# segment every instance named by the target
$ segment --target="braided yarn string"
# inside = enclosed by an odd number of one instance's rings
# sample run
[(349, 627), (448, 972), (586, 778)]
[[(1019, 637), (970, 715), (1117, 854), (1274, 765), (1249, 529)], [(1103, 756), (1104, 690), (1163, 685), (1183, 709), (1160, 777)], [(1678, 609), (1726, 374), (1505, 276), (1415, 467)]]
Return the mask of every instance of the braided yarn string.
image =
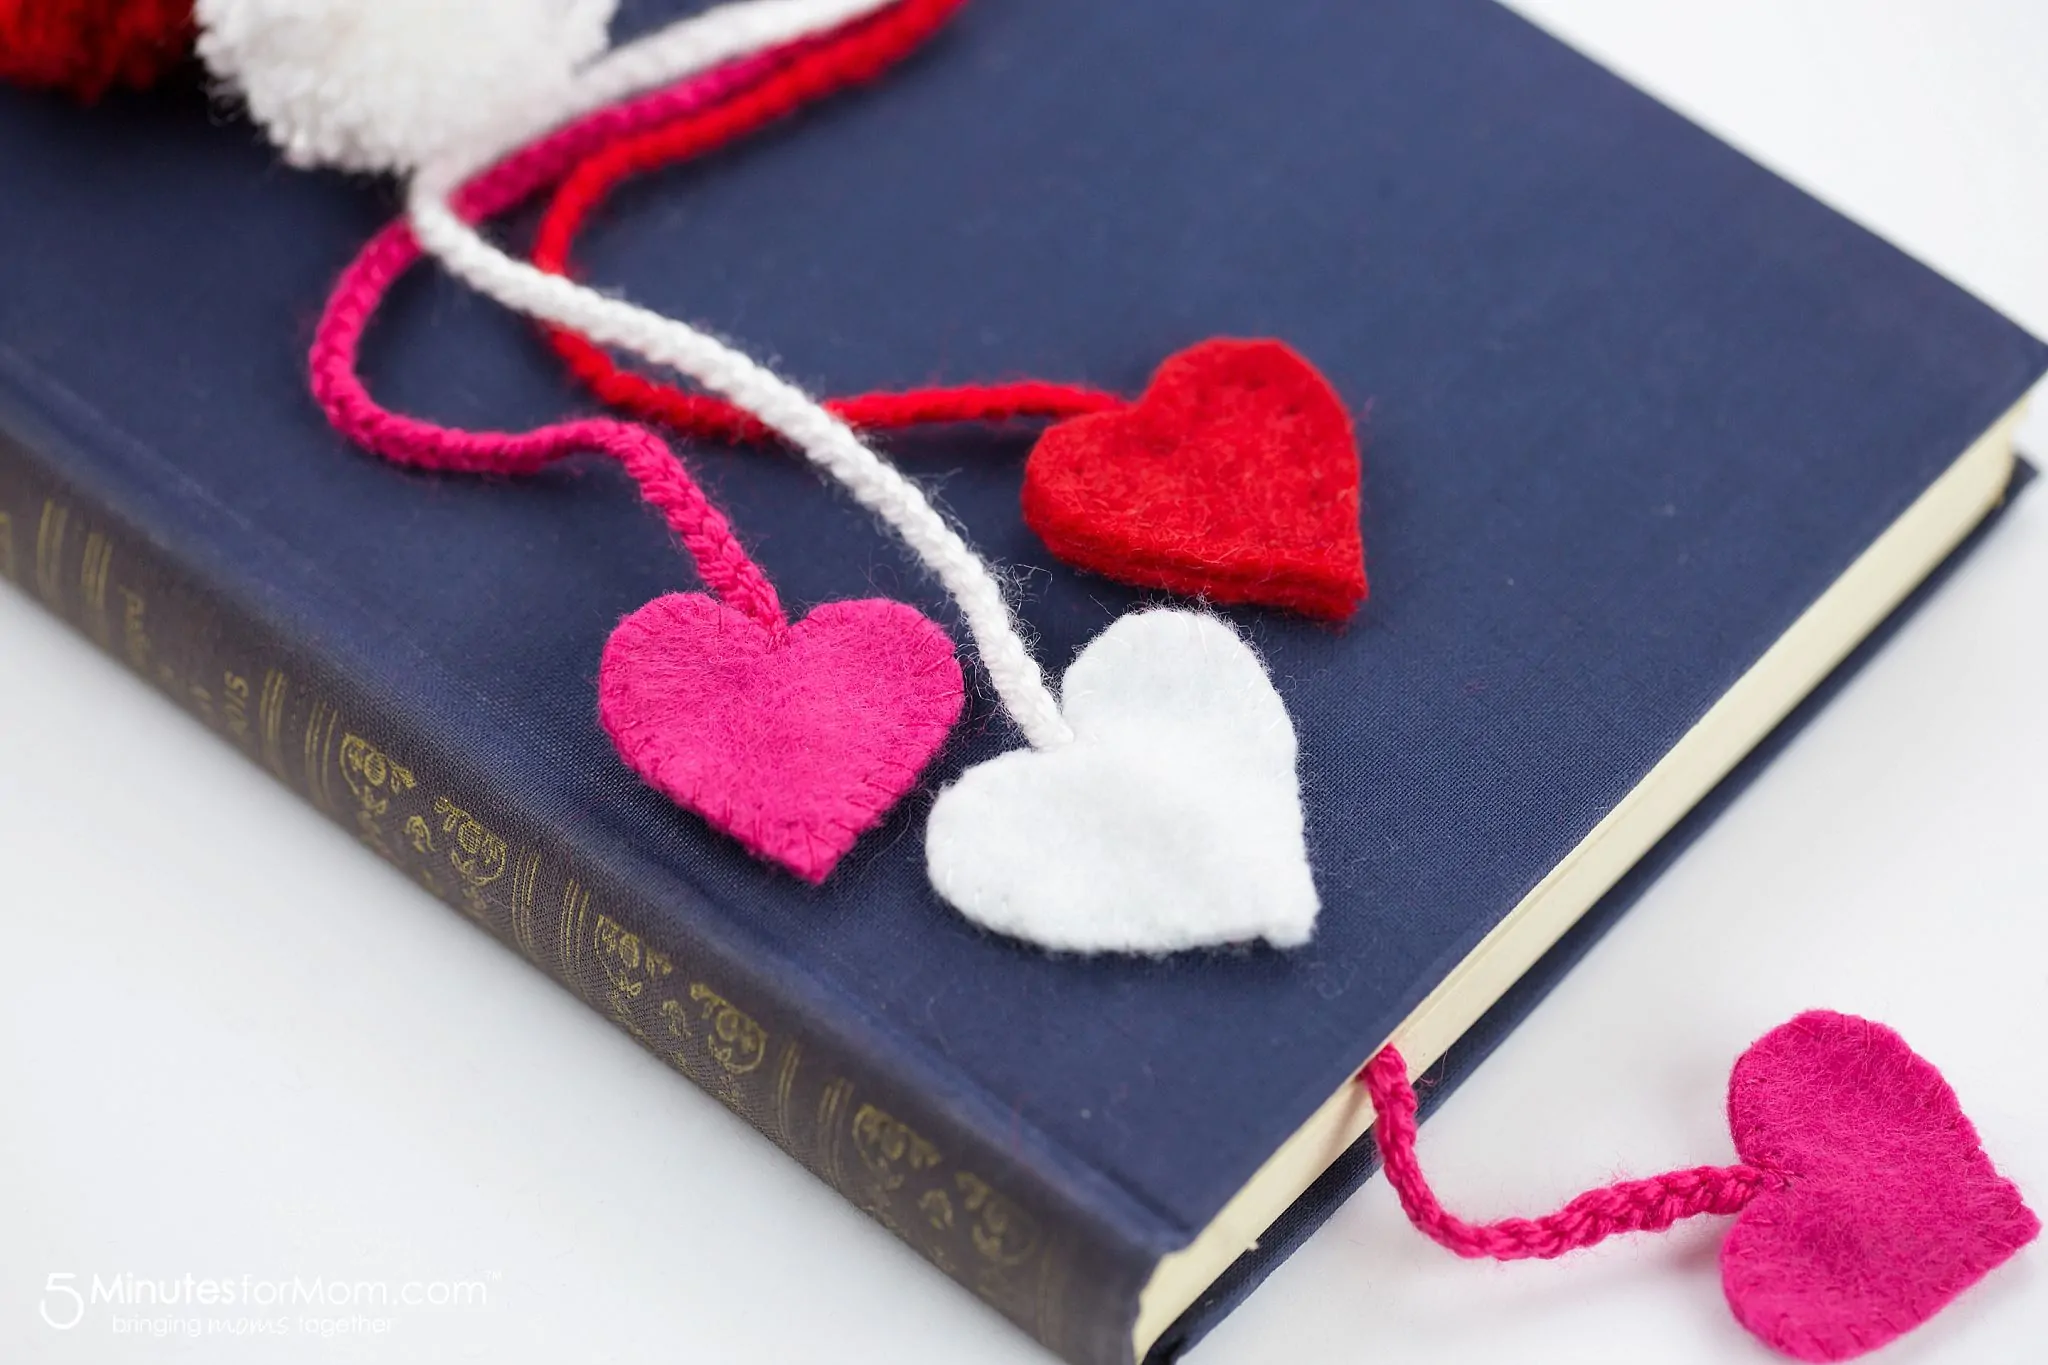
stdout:
[[(841, 484), (862, 504), (892, 527), (954, 598), (1007, 713), (1033, 748), (1067, 744), (1074, 736), (1023, 637), (993, 572), (912, 482), (861, 442), (846, 424), (797, 388), (747, 356), (699, 330), (641, 307), (602, 295), (513, 259), (479, 235), (449, 204), (450, 197), (475, 169), (466, 155), (421, 169), (409, 189), (408, 208), (415, 236), (452, 274), (518, 312), (565, 327), (679, 372), (748, 410)], [(727, 6), (683, 23), (697, 29), (696, 51), (732, 55), (731, 36), (718, 27), (747, 6)]]
[[(847, 87), (876, 78), (910, 54), (951, 17), (964, 0), (909, 0), (866, 25), (794, 57), (786, 67), (737, 99), (681, 116), (659, 127), (615, 141), (586, 160), (560, 184), (537, 233), (532, 262), (549, 273), (568, 275), (572, 243), (590, 215), (622, 180), (711, 152)], [(1120, 396), (1084, 386), (1030, 380), (1007, 383), (933, 387), (829, 399), (822, 404), (848, 425), (863, 430), (899, 429), (926, 424), (1001, 421), (1021, 417), (1064, 418), (1126, 406)], [(731, 444), (765, 442), (776, 435), (765, 423), (735, 404), (639, 375), (617, 364), (604, 350), (574, 332), (551, 327), (549, 340), (574, 373), (606, 404), (699, 438)]]
[(1746, 1165), (1697, 1167), (1619, 1183), (1579, 1195), (1558, 1211), (1535, 1219), (1513, 1218), (1485, 1224), (1468, 1222), (1445, 1210), (1424, 1178), (1415, 1154), (1417, 1099), (1402, 1056), (1391, 1046), (1382, 1049), (1360, 1073), (1378, 1118), (1376, 1137), (1383, 1167), (1407, 1217), (1424, 1234), (1460, 1257), (1497, 1260), (1550, 1259), (1623, 1233), (1661, 1231), (1688, 1217), (1736, 1214), (1775, 1179), (1763, 1170)]

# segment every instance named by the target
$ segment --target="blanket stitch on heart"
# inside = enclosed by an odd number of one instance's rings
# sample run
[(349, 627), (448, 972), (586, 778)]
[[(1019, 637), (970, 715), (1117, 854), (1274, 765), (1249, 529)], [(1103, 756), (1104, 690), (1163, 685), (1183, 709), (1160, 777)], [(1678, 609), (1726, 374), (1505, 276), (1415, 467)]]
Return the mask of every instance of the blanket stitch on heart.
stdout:
[(815, 885), (909, 791), (958, 718), (964, 699), (962, 675), (949, 637), (921, 613), (904, 604), (877, 600), (826, 603), (780, 634), (702, 595), (668, 594), (633, 613), (610, 635), (598, 687), (600, 718), (622, 754), (650, 785)]
[(1076, 417), (1048, 429), (1027, 461), (1023, 498), (1024, 519), (1059, 558), (1117, 580), (1230, 602), (1278, 605), (1318, 618), (1344, 620), (1366, 598), (1367, 584), (1359, 522), (1360, 463), (1350, 418), (1329, 383), (1295, 352), (1278, 341), (1217, 339), (1190, 348), (1164, 361), (1143, 397), (1129, 409)]
[(1761, 1039), (1739, 1059), (1729, 1086), (1728, 1115), (1737, 1151), (1746, 1162), (1773, 1171), (1778, 1181), (1750, 1202), (1721, 1250), (1724, 1290), (1737, 1317), (1761, 1339), (1802, 1361), (1836, 1361), (1879, 1347), (1926, 1320), (2037, 1235), (2041, 1225), (2012, 1184), (1996, 1172), (1951, 1087), (1934, 1066), (1914, 1053), (1896, 1032), (1867, 1020), (1817, 1010), (1799, 1016)]
[(1417, 1099), (1404, 1058), (1390, 1044), (1359, 1073), (1375, 1108), (1381, 1165), (1415, 1228), (1460, 1256), (1505, 1260), (1554, 1257), (1622, 1233), (1663, 1230), (1679, 1220), (1705, 1214), (1736, 1215), (1721, 1255), (1724, 1292), (1738, 1321), (1772, 1348), (1803, 1361), (1838, 1362), (1878, 1348), (1925, 1321), (2038, 1235), (2040, 1224), (2012, 1184), (1997, 1174), (1948, 1083), (1895, 1032), (1869, 1020), (1812, 1010), (1775, 1029), (1745, 1051), (1731, 1074), (1727, 1110), (1740, 1164), (1676, 1171), (1588, 1191), (1547, 1216), (1474, 1224), (1444, 1210), (1420, 1170), (1415, 1151)]

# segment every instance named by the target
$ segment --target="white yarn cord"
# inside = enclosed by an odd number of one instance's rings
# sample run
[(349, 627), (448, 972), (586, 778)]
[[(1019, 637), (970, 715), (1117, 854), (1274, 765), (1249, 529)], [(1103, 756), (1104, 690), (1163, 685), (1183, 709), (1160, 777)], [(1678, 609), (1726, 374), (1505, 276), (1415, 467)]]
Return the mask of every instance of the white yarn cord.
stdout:
[[(409, 215), (420, 244), (456, 276), (506, 306), (672, 370), (735, 403), (781, 435), (895, 530), (955, 599), (1005, 710), (1034, 749), (1052, 748), (1074, 737), (1009, 608), (998, 580), (915, 484), (869, 448), (839, 419), (796, 387), (741, 352), (681, 322), (546, 273), (501, 252), (450, 210), (447, 197), (471, 174), (540, 130), (527, 124), (510, 143), (442, 159), (419, 172), (409, 189)], [(837, 23), (879, 6), (884, 0), (755, 0), (707, 11), (597, 61), (577, 84), (571, 116), (632, 93)]]

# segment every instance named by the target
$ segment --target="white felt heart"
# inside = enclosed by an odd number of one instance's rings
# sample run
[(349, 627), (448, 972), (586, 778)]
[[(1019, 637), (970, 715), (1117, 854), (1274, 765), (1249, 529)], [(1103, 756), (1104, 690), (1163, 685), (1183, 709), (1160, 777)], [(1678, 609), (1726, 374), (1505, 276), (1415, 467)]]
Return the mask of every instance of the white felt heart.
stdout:
[(1055, 748), (1013, 751), (973, 767), (936, 799), (927, 827), (927, 871), (937, 893), (971, 920), (992, 930), (1058, 950), (1154, 954), (1262, 939), (1278, 947), (1298, 946), (1310, 938), (1319, 906), (1304, 842), (1293, 726), (1258, 659), (1229, 626), (1211, 615), (1165, 609), (1122, 617), (1087, 646), (1064, 675), (1062, 710), (1075, 738)]

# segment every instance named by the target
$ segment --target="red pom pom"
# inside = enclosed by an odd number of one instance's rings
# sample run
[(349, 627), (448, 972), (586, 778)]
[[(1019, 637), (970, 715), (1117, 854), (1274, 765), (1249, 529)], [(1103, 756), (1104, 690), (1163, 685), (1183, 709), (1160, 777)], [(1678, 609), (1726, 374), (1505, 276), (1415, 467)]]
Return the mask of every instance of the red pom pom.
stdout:
[(57, 89), (91, 102), (116, 85), (139, 89), (152, 85), (189, 55), (195, 38), (192, 0), (0, 0), (0, 79), (35, 88)]

